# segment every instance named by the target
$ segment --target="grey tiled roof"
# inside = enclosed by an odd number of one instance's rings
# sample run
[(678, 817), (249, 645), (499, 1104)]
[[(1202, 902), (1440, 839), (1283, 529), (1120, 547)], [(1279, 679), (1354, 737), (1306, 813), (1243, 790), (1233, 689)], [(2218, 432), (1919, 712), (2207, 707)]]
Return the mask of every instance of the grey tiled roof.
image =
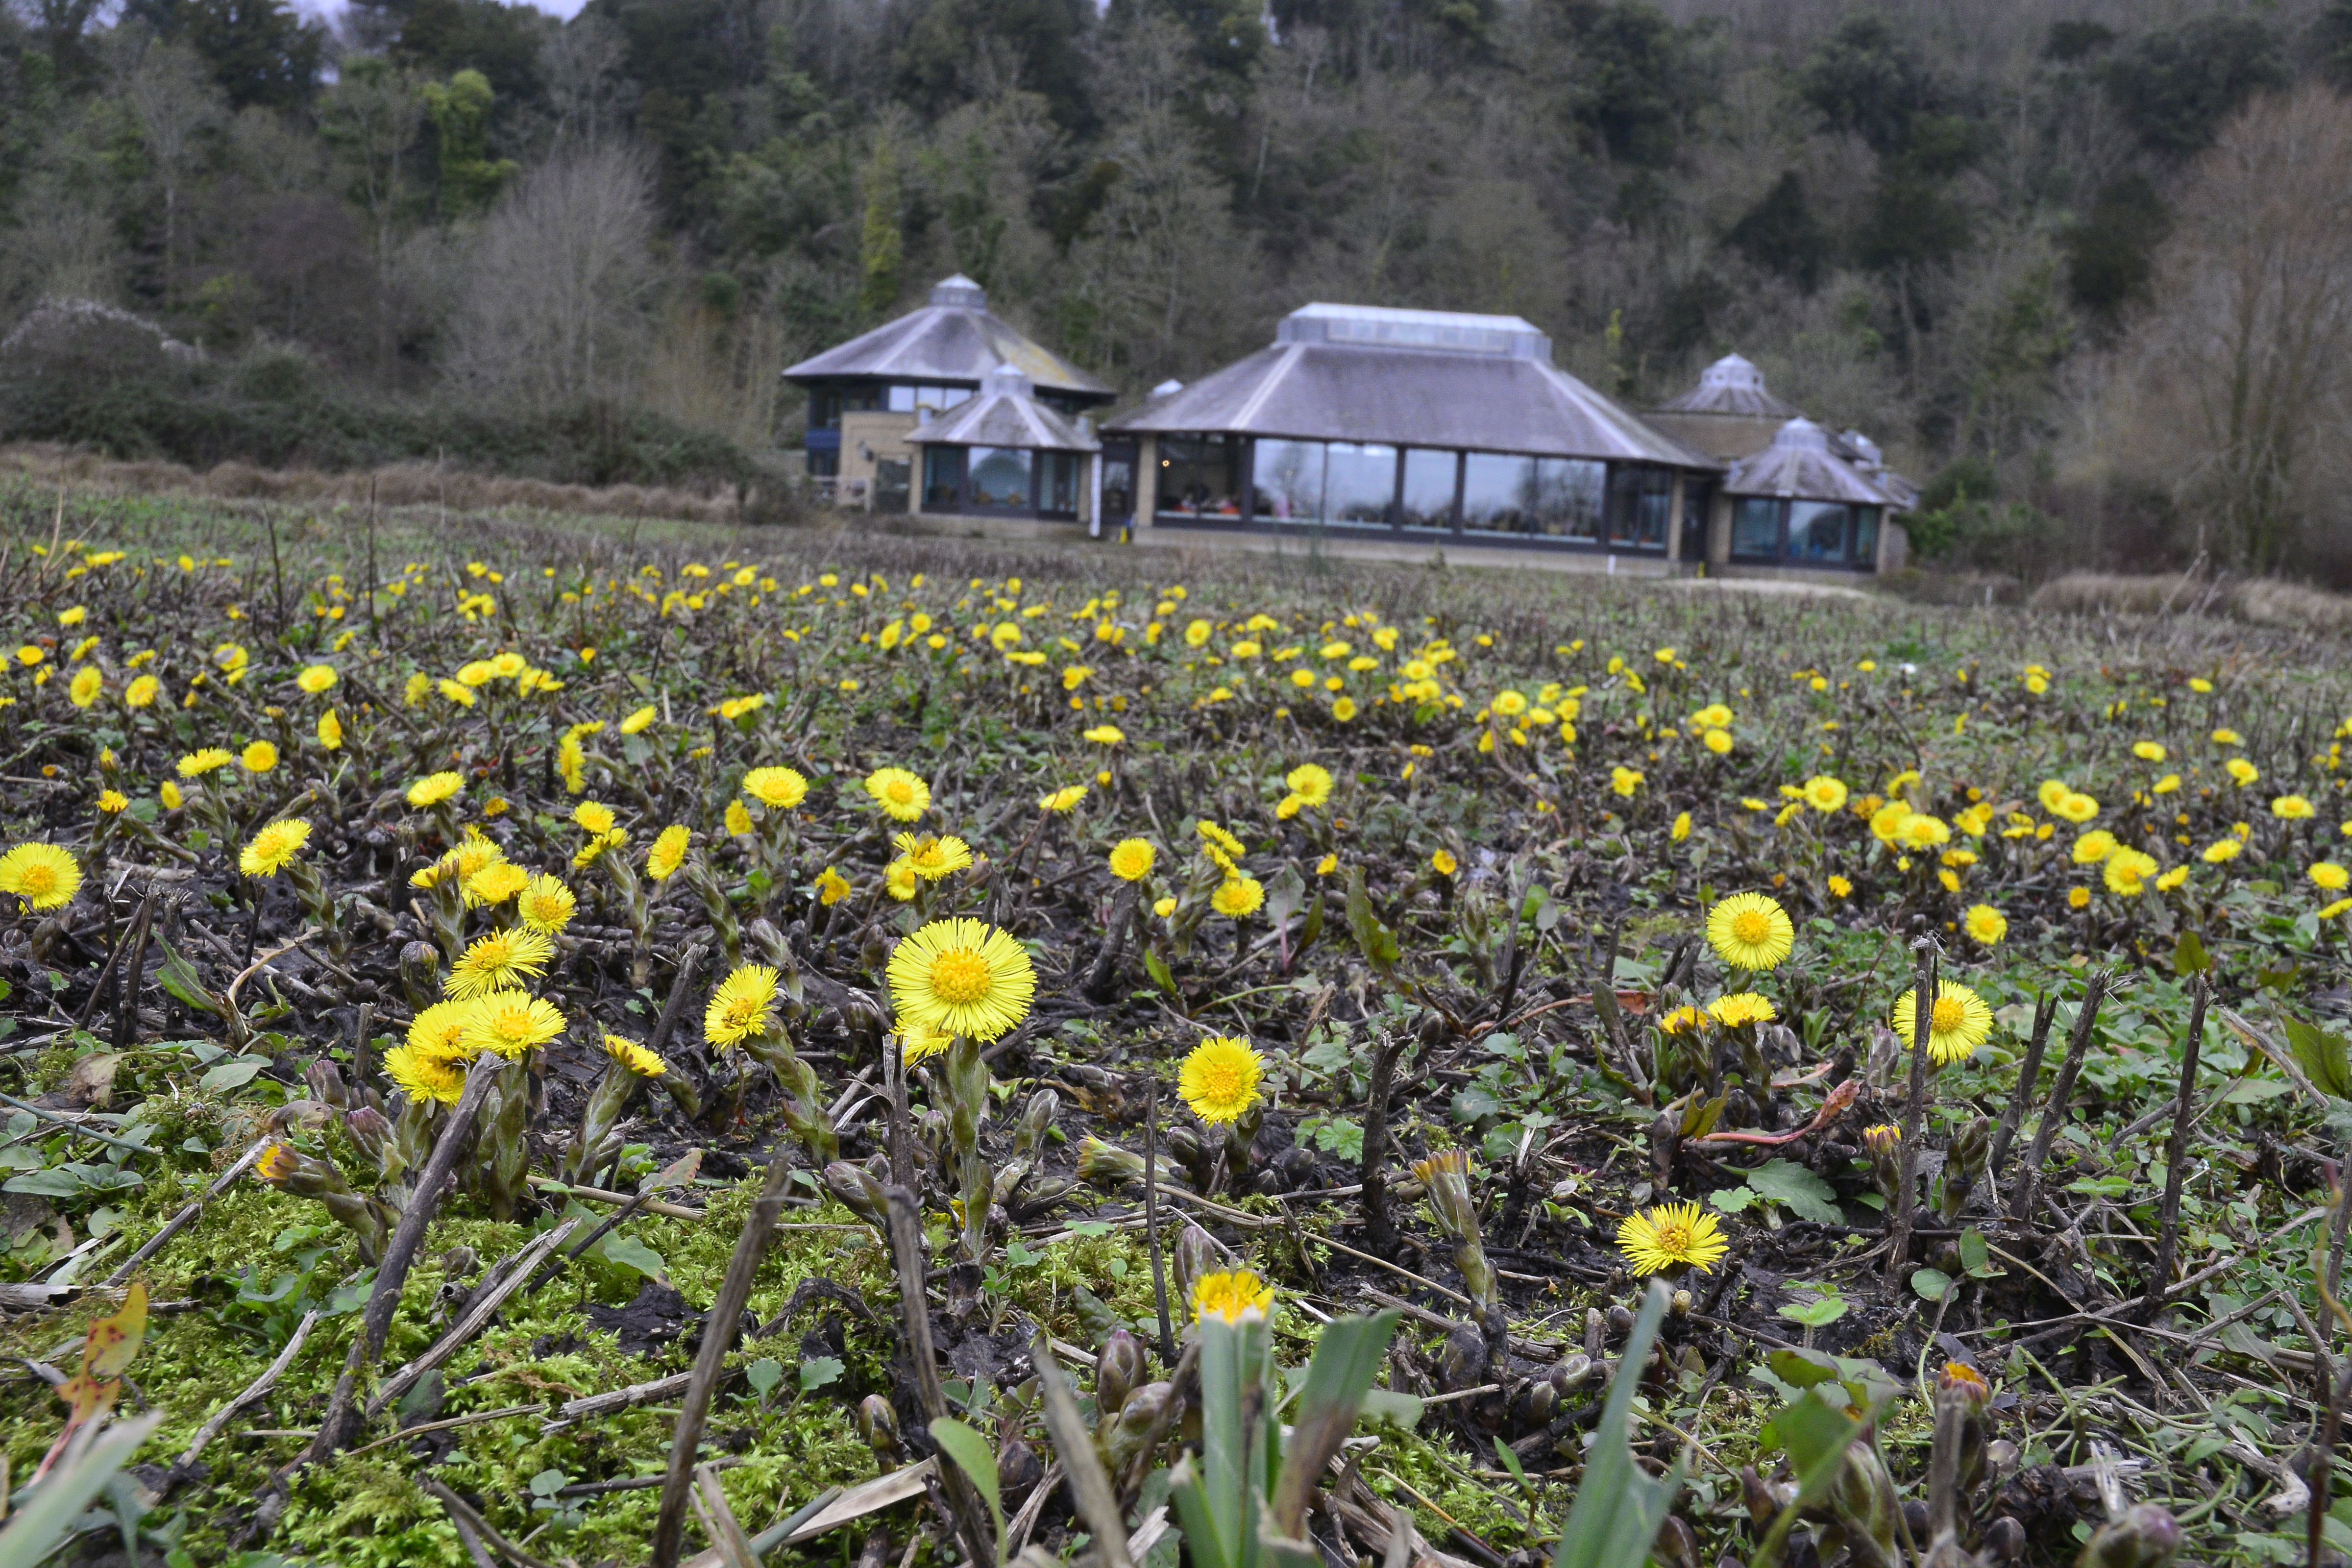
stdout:
[(1083, 451), (1099, 451), (1100, 440), (1076, 423), (1035, 400), (1026, 378), (1008, 365), (992, 373), (985, 381), (981, 394), (910, 431), (905, 438), (908, 443)]
[(1013, 364), (1036, 386), (1109, 401), (1114, 389), (1032, 341), (987, 310), (984, 291), (959, 274), (934, 288), (929, 304), (783, 371), (784, 380), (801, 382), (843, 377), (864, 377), (902, 382), (980, 382), (1000, 364)]
[(1293, 339), (1276, 343), (1105, 423), (1111, 433), (1230, 432), (1266, 437), (1480, 449), (1662, 464), (1692, 469), (1722, 467), (1651, 427), (1624, 408), (1540, 358), (1524, 353), (1484, 353)]
[(1730, 354), (1706, 367), (1696, 385), (1658, 406), (1661, 412), (1716, 414), (1750, 417), (1796, 418), (1801, 410), (1768, 392), (1761, 372), (1743, 356)]
[(1884, 506), (1899, 503), (1832, 447), (1830, 437), (1821, 426), (1801, 417), (1788, 420), (1767, 448), (1735, 463), (1724, 486), (1726, 494), (1773, 497)]

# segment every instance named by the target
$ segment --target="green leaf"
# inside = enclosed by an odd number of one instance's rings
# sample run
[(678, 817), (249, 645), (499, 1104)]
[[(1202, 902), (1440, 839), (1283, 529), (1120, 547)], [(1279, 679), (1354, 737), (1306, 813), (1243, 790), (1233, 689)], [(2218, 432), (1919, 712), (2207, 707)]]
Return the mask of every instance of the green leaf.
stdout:
[(2325, 1092), (2336, 1099), (2352, 1099), (2352, 1062), (2347, 1062), (2346, 1043), (2338, 1037), (2301, 1020), (2288, 1019), (2284, 1028), (2294, 1057), (2307, 1077)]
[(1991, 1274), (1988, 1244), (1980, 1232), (1974, 1228), (1965, 1229), (1958, 1240), (1958, 1251), (1964, 1271), (1971, 1277), (1985, 1278)]
[(36, 1171), (12, 1178), (0, 1185), (0, 1192), (34, 1194), (51, 1197), (72, 1197), (84, 1191), (84, 1184), (68, 1170), (59, 1167)]
[(1800, 1218), (1832, 1225), (1842, 1225), (1844, 1217), (1836, 1204), (1834, 1190), (1811, 1170), (1784, 1159), (1775, 1159), (1747, 1173), (1747, 1184), (1766, 1199), (1781, 1205)]
[(1753, 1208), (1760, 1200), (1753, 1189), (1744, 1186), (1718, 1191), (1709, 1195), (1709, 1204), (1720, 1213), (1735, 1215)]
[(1143, 955), (1145, 967), (1150, 977), (1160, 988), (1171, 996), (1181, 999), (1170, 968), (1155, 951), (1147, 948)]
[(1533, 1497), (1533, 1489), (1516, 1453), (1497, 1435), (1493, 1441), (1499, 1461), (1525, 1491)]
[(1384, 977), (1391, 974), (1398, 962), (1401, 951), (1394, 933), (1377, 918), (1365, 886), (1361, 866), (1350, 866), (1346, 872), (1347, 916), (1350, 931), (1363, 957)]
[(240, 1056), (210, 1068), (199, 1079), (199, 1088), (212, 1091), (226, 1091), (243, 1087), (271, 1064), (271, 1058), (259, 1056)]
[(1285, 863), (1265, 884), (1265, 921), (1270, 928), (1280, 930), (1302, 905), (1305, 900), (1306, 885), (1295, 865)]
[(668, 1283), (664, 1258), (652, 1247), (635, 1239), (615, 1234), (607, 1237), (600, 1245), (599, 1251), (607, 1262), (628, 1268), (665, 1285)]
[(1355, 1426), (1401, 1314), (1390, 1309), (1370, 1316), (1350, 1315), (1327, 1324), (1318, 1339), (1295, 1412), (1283, 1469), (1271, 1499), (1271, 1521), (1277, 1535), (1299, 1539), (1307, 1505), (1320, 1477)]
[(799, 1374), (801, 1392), (806, 1393), (825, 1387), (837, 1381), (846, 1369), (843, 1359), (828, 1356), (805, 1358), (800, 1364)]
[(1702, 1103), (1695, 1098), (1685, 1109), (1680, 1136), (1690, 1139), (1703, 1138), (1714, 1130), (1727, 1105), (1727, 1096), (1719, 1096)]
[(152, 938), (164, 955), (157, 974), (158, 982), (174, 997), (192, 1009), (223, 1017), (226, 1016), (226, 1005), (209, 992), (194, 968), (159, 932)]
[(1629, 1339), (1587, 1458), (1584, 1478), (1564, 1523), (1553, 1568), (1643, 1568), (1660, 1527), (1681, 1485), (1679, 1465), (1664, 1478), (1654, 1479), (1635, 1464), (1628, 1437), (1633, 1399), (1669, 1300), (1664, 1286), (1654, 1280)]
[(1475, 1122), (1484, 1118), (1501, 1115), (1505, 1108), (1497, 1097), (1483, 1086), (1473, 1084), (1459, 1090), (1451, 1098), (1450, 1113), (1455, 1121), (1467, 1124)]
[(1367, 1391), (1364, 1396), (1360, 1419), (1377, 1422), (1389, 1422), (1407, 1430), (1414, 1428), (1423, 1413), (1424, 1403), (1419, 1396), (1376, 1387)]
[(1941, 1271), (1931, 1268), (1923, 1268), (1914, 1271), (1910, 1278), (1910, 1286), (1917, 1295), (1929, 1301), (1940, 1301), (1954, 1285), (1953, 1279)]
[(1360, 1160), (1365, 1131), (1360, 1123), (1353, 1119), (1339, 1117), (1310, 1117), (1312, 1143), (1317, 1148), (1348, 1161)]
[(985, 1438), (976, 1430), (956, 1418), (943, 1416), (931, 1421), (929, 1430), (942, 1453), (966, 1473), (989, 1507), (998, 1543), (1003, 1542), (1006, 1527), (1002, 1505), (995, 1455)]
[(1779, 1316), (1810, 1328), (1825, 1327), (1842, 1319), (1849, 1310), (1849, 1305), (1842, 1297), (1832, 1295), (1797, 1303), (1785, 1304), (1776, 1309)]
[(2173, 963), (2176, 973), (2183, 976), (2210, 970), (2211, 960), (2197, 932), (2183, 930), (2176, 942)]
[(1774, 1415), (1759, 1432), (1760, 1441), (1787, 1454), (1799, 1479), (1799, 1505), (1815, 1504), (1826, 1496), (1841, 1468), (1847, 1447), (1864, 1431), (1864, 1422), (1830, 1405), (1817, 1389), (1811, 1389), (1801, 1397)]
[(1823, 1353), (1808, 1350), (1787, 1348), (1771, 1351), (1766, 1357), (1768, 1367), (1782, 1382), (1801, 1391), (1837, 1379), (1841, 1373), (1834, 1360)]

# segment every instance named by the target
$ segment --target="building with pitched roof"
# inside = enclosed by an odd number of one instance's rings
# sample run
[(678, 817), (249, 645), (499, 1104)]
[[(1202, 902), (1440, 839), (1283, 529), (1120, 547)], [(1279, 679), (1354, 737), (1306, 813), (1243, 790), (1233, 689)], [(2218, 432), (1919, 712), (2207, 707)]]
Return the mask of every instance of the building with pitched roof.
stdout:
[(1881, 573), (1899, 569), (1907, 555), (1907, 533), (1896, 518), (1916, 502), (1916, 487), (1885, 465), (1877, 446), (1857, 431), (1832, 434), (1770, 393), (1758, 366), (1735, 353), (1708, 365), (1695, 386), (1648, 413), (1646, 422), (1728, 466), (1706, 510), (1704, 560), (1713, 571), (1741, 574), (1803, 575)]
[(1101, 443), (1084, 415), (1074, 419), (1042, 400), (1020, 368), (1007, 363), (990, 373), (980, 393), (935, 418), (926, 410), (905, 441), (921, 454), (910, 510), (918, 515), (955, 520), (998, 535), (1052, 535), (1100, 516), (1095, 488)]
[(1036, 400), (1067, 418), (1111, 404), (1113, 388), (1043, 347), (991, 311), (982, 288), (960, 273), (933, 287), (927, 305), (783, 371), (782, 379), (809, 392), (809, 410), (804, 447), (808, 473), (833, 484), (837, 500), (880, 510), (908, 510), (911, 503), (913, 450), (904, 439), (925, 413), (944, 414), (975, 395), (992, 372), (1010, 364), (1026, 379)]
[(1139, 542), (1259, 544), (1315, 541), (1358, 553), (1426, 557), (1433, 548), (1458, 547), (1485, 560), (1531, 559), (1549, 565), (1664, 573), (1701, 538), (1685, 527), (1723, 468), (1552, 364), (1549, 338), (1520, 318), (1313, 303), (1286, 316), (1273, 344), (1188, 385), (1169, 384), (1103, 426), (1105, 471), (1134, 473), (1130, 514), (1120, 520), (1106, 502), (1106, 530), (1124, 520)]

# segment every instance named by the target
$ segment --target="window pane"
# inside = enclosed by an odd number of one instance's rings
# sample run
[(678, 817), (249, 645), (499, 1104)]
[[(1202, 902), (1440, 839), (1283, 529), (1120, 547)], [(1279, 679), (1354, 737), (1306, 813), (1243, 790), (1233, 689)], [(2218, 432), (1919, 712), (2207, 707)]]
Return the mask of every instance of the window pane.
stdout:
[(1388, 527), (1397, 485), (1397, 449), (1391, 445), (1329, 443), (1326, 500), (1328, 519), (1335, 523)]
[(913, 412), (916, 402), (916, 388), (909, 384), (893, 384), (887, 390), (887, 410), (893, 412)]
[(1253, 515), (1277, 521), (1312, 521), (1322, 517), (1325, 473), (1325, 450), (1322, 443), (1265, 439), (1254, 443), (1252, 462)]
[(1664, 548), (1666, 528), (1671, 508), (1672, 471), (1654, 468), (1619, 467), (1612, 473), (1610, 504), (1611, 535), (1612, 543), (1638, 548)]
[(1536, 489), (1536, 464), (1534, 458), (1471, 451), (1465, 457), (1461, 521), (1465, 530), (1521, 533), (1534, 531), (1529, 508)]
[(1240, 438), (1212, 434), (1162, 437), (1159, 441), (1160, 467), (1155, 495), (1155, 510), (1171, 515), (1238, 518), (1240, 514)]
[(1847, 558), (1848, 531), (1851, 509), (1845, 504), (1799, 500), (1791, 503), (1789, 530), (1788, 559), (1793, 562), (1843, 564)]
[(1686, 477), (1685, 482), (1684, 511), (1681, 558), (1685, 562), (1696, 563), (1706, 559), (1709, 518), (1713, 501), (1713, 486), (1703, 481)]
[(1536, 460), (1532, 511), (1537, 524), (1533, 531), (1549, 536), (1583, 540), (1598, 540), (1607, 467), (1600, 462), (1577, 459), (1543, 458)]
[(1044, 467), (1039, 504), (1041, 510), (1073, 513), (1076, 510), (1077, 455), (1069, 452), (1055, 451), (1040, 454)]
[(1107, 450), (1102, 458), (1102, 510), (1106, 520), (1114, 521), (1127, 519), (1132, 515), (1134, 493), (1134, 458), (1128, 455), (1113, 457)]
[(821, 388), (811, 392), (808, 423), (810, 428), (833, 428), (838, 426), (843, 403), (842, 395), (836, 391)]
[(1735, 502), (1730, 552), (1734, 559), (1748, 561), (1777, 562), (1780, 557), (1780, 514), (1782, 502), (1773, 498), (1739, 497)]
[(1852, 559), (1853, 564), (1864, 570), (1875, 570), (1880, 517), (1880, 509), (1874, 507), (1858, 507), (1856, 512)]
[(972, 447), (970, 489), (972, 504), (997, 508), (1028, 510), (1032, 505), (1031, 495), (1032, 452), (1026, 449)]
[(964, 448), (935, 446), (925, 447), (923, 504), (926, 510), (952, 509), (959, 501), (963, 466)]
[(1455, 451), (1412, 448), (1405, 451), (1402, 502), (1402, 521), (1406, 528), (1451, 531), (1458, 462)]

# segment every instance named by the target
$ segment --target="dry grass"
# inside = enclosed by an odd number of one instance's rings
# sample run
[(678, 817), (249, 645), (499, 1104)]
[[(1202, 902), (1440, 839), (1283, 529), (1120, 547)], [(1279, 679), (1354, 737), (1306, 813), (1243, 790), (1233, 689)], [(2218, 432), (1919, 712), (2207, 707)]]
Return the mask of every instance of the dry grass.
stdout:
[(2029, 604), (2035, 610), (2054, 614), (2161, 616), (2221, 615), (2258, 625), (2298, 631), (2334, 632), (2352, 630), (2352, 598), (2276, 579), (2233, 580), (2183, 574), (2140, 575), (2074, 573), (2053, 580), (2035, 591)]
[(365, 504), (372, 499), (382, 507), (439, 506), (468, 513), (526, 510), (720, 523), (740, 521), (738, 500), (730, 493), (701, 494), (676, 489), (628, 485), (593, 487), (483, 474), (412, 462), (347, 473), (267, 469), (233, 460), (202, 472), (167, 461), (118, 461), (58, 446), (25, 445), (0, 449), (0, 472), (113, 493), (183, 493), (230, 500), (267, 500), (296, 505)]

